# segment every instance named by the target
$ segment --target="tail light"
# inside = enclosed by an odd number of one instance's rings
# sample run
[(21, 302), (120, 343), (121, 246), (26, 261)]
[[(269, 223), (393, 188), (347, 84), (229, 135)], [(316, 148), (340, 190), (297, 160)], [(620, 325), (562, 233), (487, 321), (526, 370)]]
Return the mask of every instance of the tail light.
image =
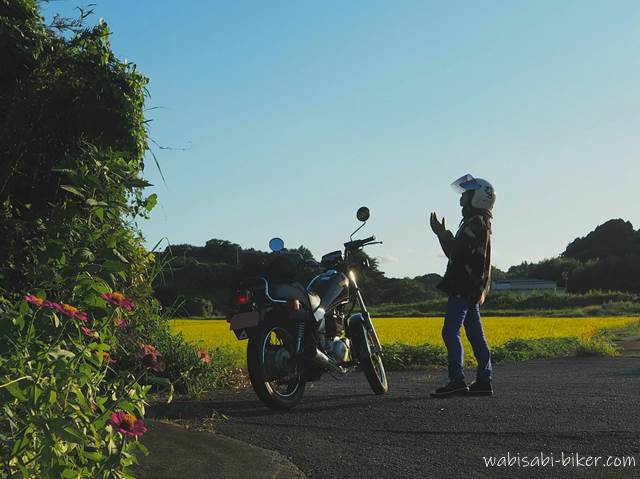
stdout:
[(233, 300), (233, 304), (237, 306), (241, 306), (249, 304), (251, 300), (251, 292), (249, 291), (237, 291), (234, 295)]

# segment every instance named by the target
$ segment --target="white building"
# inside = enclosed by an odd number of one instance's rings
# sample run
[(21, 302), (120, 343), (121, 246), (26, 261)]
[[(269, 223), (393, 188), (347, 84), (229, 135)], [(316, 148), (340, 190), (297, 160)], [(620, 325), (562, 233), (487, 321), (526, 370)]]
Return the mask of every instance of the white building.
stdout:
[(541, 290), (549, 290), (556, 291), (558, 288), (555, 281), (540, 280), (536, 279), (522, 278), (513, 278), (515, 279), (498, 280), (492, 281), (492, 291), (512, 291), (529, 292)]

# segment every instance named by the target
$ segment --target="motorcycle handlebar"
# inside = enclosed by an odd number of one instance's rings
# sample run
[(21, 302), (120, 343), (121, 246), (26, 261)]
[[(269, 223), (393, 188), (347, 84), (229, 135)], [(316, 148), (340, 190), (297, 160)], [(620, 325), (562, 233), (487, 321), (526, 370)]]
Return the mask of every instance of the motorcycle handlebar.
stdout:
[(355, 249), (359, 248), (368, 244), (380, 244), (383, 242), (378, 242), (374, 243), (375, 241), (375, 236), (373, 236), (360, 240), (355, 240), (348, 242), (344, 244), (345, 248), (350, 249)]

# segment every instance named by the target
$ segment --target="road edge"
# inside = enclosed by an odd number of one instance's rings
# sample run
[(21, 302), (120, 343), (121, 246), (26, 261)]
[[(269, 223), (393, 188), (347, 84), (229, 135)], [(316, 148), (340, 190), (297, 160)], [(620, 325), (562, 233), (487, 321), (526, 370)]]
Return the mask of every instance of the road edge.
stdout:
[(149, 455), (140, 457), (139, 464), (134, 467), (135, 476), (141, 479), (208, 478), (243, 479), (249, 477), (253, 479), (292, 478), (306, 478), (305, 474), (287, 458), (278, 452), (249, 444), (222, 434), (203, 431), (194, 431), (170, 422), (151, 419), (145, 421), (149, 431), (141, 438), (141, 442), (149, 449)]

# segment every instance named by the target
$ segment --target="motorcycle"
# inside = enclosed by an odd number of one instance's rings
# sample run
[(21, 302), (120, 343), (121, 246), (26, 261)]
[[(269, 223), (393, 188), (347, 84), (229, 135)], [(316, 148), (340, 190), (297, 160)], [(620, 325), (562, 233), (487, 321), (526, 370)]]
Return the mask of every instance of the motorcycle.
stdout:
[[(303, 260), (300, 254), (285, 251), (283, 239), (274, 238), (268, 243), (272, 251), (267, 268), (243, 280), (233, 296), (232, 307), (234, 314), (230, 320), (230, 328), (239, 340), (248, 339), (247, 364), (250, 381), (259, 399), (270, 408), (284, 410), (292, 408), (302, 400), (307, 382), (319, 380), (325, 372), (339, 379), (356, 370), (363, 371), (374, 394), (388, 393), (388, 384), (382, 357), (382, 347), (356, 279), (356, 268), (368, 266), (359, 252), (366, 246), (383, 243), (372, 236), (365, 239), (353, 240), (353, 236), (365, 225), (370, 215), (368, 208), (362, 207), (357, 212), (357, 217), (362, 223), (344, 244), (344, 253), (339, 250), (324, 255), (319, 264), (313, 260)], [(302, 271), (310, 271), (315, 275), (305, 288), (297, 279)]]

